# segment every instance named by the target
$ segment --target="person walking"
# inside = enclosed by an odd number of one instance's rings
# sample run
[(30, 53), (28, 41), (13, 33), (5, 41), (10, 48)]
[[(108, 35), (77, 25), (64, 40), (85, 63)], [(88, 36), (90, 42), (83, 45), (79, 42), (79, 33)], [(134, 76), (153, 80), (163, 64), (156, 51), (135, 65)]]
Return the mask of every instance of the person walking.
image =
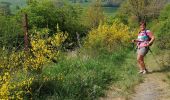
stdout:
[(141, 23), (140, 21), (140, 32), (138, 34), (138, 38), (134, 40), (132, 40), (133, 43), (137, 43), (137, 62), (139, 66), (140, 71), (139, 72), (139, 73), (144, 74), (146, 74), (148, 72), (144, 62), (144, 58), (146, 54), (147, 54), (149, 50), (149, 45), (150, 47), (153, 43), (155, 39), (154, 35), (153, 34), (150, 30), (146, 29), (146, 22), (142, 21)]

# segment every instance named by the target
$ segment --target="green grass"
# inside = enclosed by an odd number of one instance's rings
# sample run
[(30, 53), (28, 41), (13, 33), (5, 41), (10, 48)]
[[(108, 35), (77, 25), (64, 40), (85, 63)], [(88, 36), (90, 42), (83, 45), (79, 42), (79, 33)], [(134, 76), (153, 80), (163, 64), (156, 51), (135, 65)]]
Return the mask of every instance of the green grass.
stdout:
[[(104, 90), (108, 88), (111, 84), (113, 84), (122, 90), (122, 95), (127, 95), (132, 89), (134, 85), (138, 83), (140, 78), (137, 74), (136, 69), (136, 67), (134, 67), (134, 63), (124, 61), (127, 57), (126, 53), (130, 51), (126, 50), (125, 52), (119, 51), (121, 52), (111, 53), (100, 53), (100, 55), (93, 57), (84, 57), (84, 56), (80, 54), (79, 56), (70, 58), (66, 57), (62, 58), (58, 63), (59, 64), (54, 64), (46, 67), (43, 71), (43, 76), (48, 76), (51, 80), (44, 82), (41, 79), (41, 78), (33, 83), (32, 86), (33, 92), (32, 90), (33, 98), (36, 99), (49, 99), (70, 100), (93, 100), (101, 96), (104, 96)], [(38, 92), (35, 90), (39, 89), (39, 91)], [(53, 77), (54, 79), (51, 78)], [(40, 89), (38, 88), (41, 87)], [(128, 92), (123, 92), (126, 91)]]

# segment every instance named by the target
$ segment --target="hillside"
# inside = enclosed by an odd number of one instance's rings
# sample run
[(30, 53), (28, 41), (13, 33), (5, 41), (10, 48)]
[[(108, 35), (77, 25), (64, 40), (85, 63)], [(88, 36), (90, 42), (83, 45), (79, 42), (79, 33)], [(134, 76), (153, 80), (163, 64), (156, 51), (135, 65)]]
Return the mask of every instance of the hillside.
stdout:
[[(110, 2), (105, 0), (103, 0), (102, 4), (104, 11), (106, 14), (107, 15), (112, 15), (117, 9), (120, 4), (121, 3), (125, 0), (110, 0)], [(0, 0), (0, 6), (7, 2), (9, 5), (12, 12), (13, 13), (15, 13), (17, 9), (25, 6), (26, 4), (26, 0)], [(72, 5), (79, 3), (77, 4), (81, 4), (79, 5), (86, 8), (92, 3), (92, 0), (66, 0), (64, 1), (72, 4), (74, 4)]]

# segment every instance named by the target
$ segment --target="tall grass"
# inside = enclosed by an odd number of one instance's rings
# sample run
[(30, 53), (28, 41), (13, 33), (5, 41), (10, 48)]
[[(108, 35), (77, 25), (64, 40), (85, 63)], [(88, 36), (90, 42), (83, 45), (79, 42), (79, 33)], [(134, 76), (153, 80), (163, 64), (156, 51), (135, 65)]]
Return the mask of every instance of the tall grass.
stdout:
[[(111, 84), (115, 84), (116, 87), (121, 89), (124, 96), (124, 94), (128, 94), (130, 92), (127, 90), (132, 90), (132, 86), (138, 82), (139, 82), (139, 78), (136, 72), (136, 67), (135, 69), (134, 64), (129, 62), (125, 64), (122, 64), (125, 60), (127, 57), (128, 52), (129, 54), (129, 50), (125, 50), (125, 51), (122, 50), (114, 53), (100, 53), (100, 55), (94, 57), (87, 55), (83, 55), (79, 54), (75, 57), (70, 57), (66, 56), (62, 58), (60, 58), (60, 61), (56, 64), (51, 65), (45, 68), (44, 69), (41, 77), (45, 77), (44, 76), (49, 78), (49, 80), (44, 82), (41, 78), (33, 83), (31, 89), (32, 87), (32, 95), (34, 99), (49, 99), (68, 100), (66, 99), (73, 100), (92, 100), (96, 99), (101, 96), (104, 96), (104, 90), (108, 88)], [(122, 91), (127, 91), (126, 93)]]

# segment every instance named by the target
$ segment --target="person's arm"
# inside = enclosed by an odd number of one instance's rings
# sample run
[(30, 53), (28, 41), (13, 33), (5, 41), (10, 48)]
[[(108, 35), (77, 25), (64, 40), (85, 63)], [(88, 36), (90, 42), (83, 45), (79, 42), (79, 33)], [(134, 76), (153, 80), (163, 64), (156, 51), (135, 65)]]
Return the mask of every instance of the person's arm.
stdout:
[(150, 33), (148, 34), (151, 39), (149, 42), (148, 46), (149, 44), (149, 46), (152, 45), (155, 39), (155, 37), (152, 32), (148, 32)]

